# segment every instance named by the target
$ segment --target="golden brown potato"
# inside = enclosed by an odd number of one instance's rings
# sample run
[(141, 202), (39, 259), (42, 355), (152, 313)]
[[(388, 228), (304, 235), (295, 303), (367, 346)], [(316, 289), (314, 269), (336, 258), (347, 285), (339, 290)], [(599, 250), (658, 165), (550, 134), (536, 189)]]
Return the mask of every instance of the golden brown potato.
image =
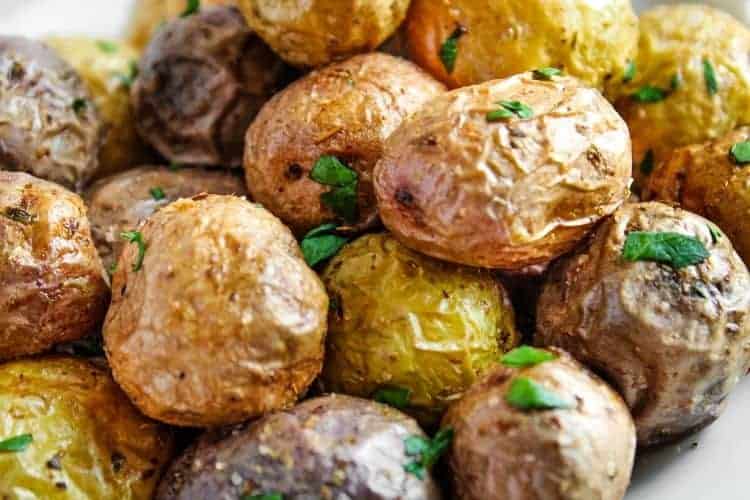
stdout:
[(384, 155), (375, 168), (374, 182), (381, 219), (400, 241), (410, 248), (441, 259), (476, 266), (515, 270), (534, 264), (543, 264), (573, 248), (601, 218), (613, 212), (629, 195), (631, 152), (627, 126), (600, 93), (569, 77), (554, 77), (550, 81), (538, 80), (528, 73), (459, 89), (436, 98), (403, 122), (385, 144)]
[(104, 130), (104, 138), (99, 154), (99, 167), (96, 173), (97, 178), (143, 163), (148, 157), (148, 152), (136, 132), (134, 119), (130, 104), (130, 92), (128, 81), (138, 58), (138, 53), (126, 43), (80, 37), (52, 37), (45, 42), (53, 49), (80, 74), (93, 99), (93, 104), (100, 113)]
[(730, 151), (735, 144), (750, 140), (750, 127), (742, 127), (716, 140), (676, 149), (657, 168), (650, 177), (643, 197), (648, 200), (660, 200), (677, 203), (684, 208), (708, 218), (719, 226), (729, 237), (738, 252), (746, 263), (750, 262), (750, 169), (732, 159)]
[(38, 179), (26, 174), (0, 171), (0, 360), (42, 352), (59, 343), (82, 338), (101, 324), (105, 314), (109, 297), (107, 278), (93, 242), (84, 204), (79, 197), (56, 184)]
[(728, 238), (720, 234), (710, 222), (695, 214), (659, 203), (626, 204), (600, 226), (588, 245), (555, 265), (539, 300), (535, 341), (541, 345), (557, 345), (606, 377), (621, 393), (634, 415), (640, 444), (646, 446), (672, 440), (711, 423), (724, 409), (728, 394), (750, 367), (750, 275)]
[(0, 366), (0, 440), (30, 434), (32, 442), (22, 451), (0, 453), (0, 498), (9, 499), (47, 500), (60, 498), (82, 500), (151, 500), (162, 472), (174, 451), (173, 435), (169, 429), (142, 416), (133, 406), (105, 370), (81, 359), (69, 357), (45, 357), (7, 363)]
[(149, 416), (171, 424), (189, 426), (216, 426), (240, 422), (269, 411), (293, 405), (321, 370), (328, 300), (321, 282), (306, 265), (294, 237), (282, 223), (263, 208), (234, 196), (203, 195), (172, 203), (149, 217), (134, 239), (143, 243), (128, 245), (121, 254), (113, 280), (113, 298), (103, 330), (106, 352), (115, 378), (138, 407)]
[[(461, 400), (451, 406), (442, 422), (443, 427), (453, 427), (455, 434), (448, 460), (454, 475), (455, 498), (462, 500), (510, 500), (577, 499), (622, 500), (630, 480), (636, 448), (635, 426), (627, 408), (620, 397), (607, 385), (561, 350), (553, 349), (543, 354), (554, 359), (523, 367), (499, 366), (468, 391)], [(533, 399), (512, 398), (515, 386), (524, 382), (540, 386), (559, 401), (558, 405), (541, 406)]]
[[(265, 105), (248, 131), (246, 140), (245, 165), (248, 188), (254, 199), (261, 203), (298, 233), (302, 234), (326, 221), (335, 220), (357, 226), (370, 226), (378, 218), (372, 186), (372, 171), (383, 150), (383, 144), (404, 118), (421, 107), (425, 102), (444, 91), (444, 87), (410, 62), (384, 54), (373, 53), (354, 57), (346, 61), (313, 72), (294, 83), (278, 94)], [(313, 169), (322, 158), (335, 157), (356, 172), (357, 182), (351, 194), (353, 213), (330, 208), (333, 204), (322, 199), (337, 190), (311, 178)]]
[(242, 178), (227, 171), (202, 169), (198, 168), (176, 170), (164, 167), (143, 166), (101, 180), (95, 184), (86, 192), (85, 197), (88, 207), (94, 241), (105, 268), (111, 270), (126, 243), (121, 237), (122, 232), (137, 229), (140, 223), (159, 209), (180, 198), (188, 198), (202, 193), (236, 195), (241, 196), (245, 194), (245, 186)]
[(465, 86), (545, 67), (555, 67), (601, 90), (614, 88), (621, 81), (629, 60), (635, 57), (638, 37), (638, 21), (629, 0), (469, 0), (413, 0), (406, 25), (411, 58), (450, 87)]
[(237, 0), (239, 6), (245, 16), (250, 27), (277, 53), (290, 64), (302, 67), (316, 67), (360, 53), (372, 51), (394, 33), (405, 17), (410, 0), (311, 0), (302, 2), (298, 0)]
[(738, 126), (750, 123), (750, 45), (750, 30), (728, 14), (706, 6), (683, 4), (656, 7), (641, 15), (641, 34), (634, 78), (624, 88), (616, 106), (630, 127), (633, 144), (634, 175), (637, 188), (643, 187), (652, 168), (667, 156), (672, 149), (720, 137)]

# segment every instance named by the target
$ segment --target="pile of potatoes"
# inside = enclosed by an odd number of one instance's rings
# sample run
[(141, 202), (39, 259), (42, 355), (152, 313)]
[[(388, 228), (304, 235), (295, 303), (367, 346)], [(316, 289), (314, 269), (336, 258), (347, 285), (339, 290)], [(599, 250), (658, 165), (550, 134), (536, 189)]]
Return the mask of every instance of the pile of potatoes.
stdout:
[(726, 14), (697, 4), (658, 7), (637, 18), (629, 1), (469, 0), (140, 0), (126, 40), (53, 37), (44, 41), (0, 35), (0, 497), (12, 499), (441, 499), (622, 499), (630, 481), (636, 450), (675, 441), (714, 422), (750, 366), (750, 233), (750, 173), (750, 30)]

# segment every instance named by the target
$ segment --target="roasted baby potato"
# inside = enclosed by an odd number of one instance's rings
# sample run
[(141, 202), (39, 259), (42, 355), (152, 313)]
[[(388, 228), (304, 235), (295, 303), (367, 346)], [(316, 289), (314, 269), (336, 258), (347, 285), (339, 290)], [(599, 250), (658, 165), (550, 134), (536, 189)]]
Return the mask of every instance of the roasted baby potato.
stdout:
[(204, 8), (198, 13), (171, 22), (160, 29), (149, 45), (139, 64), (140, 73), (132, 90), (132, 100), (141, 137), (171, 162), (188, 165), (241, 166), (245, 132), (260, 108), (282, 84), (287, 75), (285, 66), (260, 39), (253, 35), (236, 9), (228, 7)]
[(86, 361), (71, 357), (46, 357), (37, 359), (27, 359), (0, 365), (0, 441), (16, 437), (29, 442), (21, 451), (0, 453), (0, 497), (8, 499), (46, 500), (59, 498), (82, 500), (151, 500), (157, 483), (173, 452), (173, 437), (168, 428), (145, 418), (134, 408), (106, 371)]
[(202, 439), (174, 463), (161, 482), (156, 500), (195, 500), (229, 498), (259, 498), (264, 494), (275, 494), (287, 498), (300, 498), (439, 500), (442, 496), (428, 471), (422, 480), (404, 470), (404, 466), (412, 460), (406, 455), (404, 441), (411, 436), (426, 437), (414, 420), (388, 406), (342, 395), (332, 395), (309, 400), (290, 410), (275, 413), (255, 422), (245, 429), (236, 430), (223, 440)]
[(102, 131), (102, 123), (95, 105), (85, 105), (94, 101), (77, 72), (51, 49), (40, 42), (19, 37), (0, 36), (0, 164), (3, 169), (25, 171), (37, 177), (58, 183), (70, 189), (81, 189), (96, 174)]
[(413, 0), (406, 23), (411, 58), (437, 78), (453, 88), (505, 77), (539, 68), (550, 67), (558, 68), (598, 89), (614, 89), (622, 79), (629, 60), (635, 57), (638, 38), (638, 21), (629, 0), (606, 0), (594, 2), (585, 0)]
[(93, 185), (85, 194), (88, 207), (94, 241), (105, 268), (110, 270), (115, 264), (123, 248), (127, 243), (120, 237), (123, 232), (137, 229), (140, 223), (160, 208), (180, 198), (187, 198), (203, 193), (245, 195), (245, 188), (243, 179), (227, 171), (199, 169), (175, 169), (153, 166), (143, 166), (101, 180)]
[(503, 287), (489, 272), (462, 267), (432, 259), (409, 250), (388, 234), (365, 235), (345, 247), (325, 268), (322, 277), (331, 299), (325, 363), (322, 378), (326, 390), (366, 397), (376, 396), (380, 389), (395, 388), (410, 393), (408, 404), (403, 409), (428, 426), (436, 423), (450, 402), (455, 400), (486, 370), (495, 363), (501, 353), (515, 346), (519, 340), (515, 327), (512, 305)]
[(643, 198), (653, 200), (662, 200), (679, 204), (683, 208), (706, 217), (718, 225), (730, 238), (737, 251), (747, 264), (750, 260), (750, 226), (747, 221), (750, 210), (750, 171), (746, 167), (747, 158), (739, 158), (732, 152), (735, 145), (750, 140), (750, 127), (742, 127), (716, 140), (700, 144), (679, 148), (671, 153), (657, 168), (650, 177)]
[(620, 391), (634, 415), (640, 445), (649, 446), (672, 440), (711, 423), (724, 409), (727, 396), (750, 366), (750, 317), (750, 275), (727, 237), (708, 221), (695, 214), (659, 203), (626, 204), (599, 227), (589, 244), (554, 266), (538, 303), (536, 343), (561, 347), (601, 374)]
[(321, 370), (328, 303), (322, 283), (304, 261), (296, 241), (287, 228), (266, 210), (239, 197), (204, 195), (171, 203), (151, 216), (136, 233), (131, 233), (131, 243), (122, 250), (113, 279), (113, 298), (103, 330), (106, 352), (116, 380), (144, 414), (168, 423), (185, 426), (214, 426), (234, 424), (276, 409), (292, 406)]
[(750, 51), (750, 30), (728, 14), (703, 5), (680, 4), (659, 6), (642, 14), (639, 52), (635, 62), (635, 76), (623, 89), (623, 95), (617, 100), (616, 107), (628, 123), (633, 143), (634, 175), (637, 187), (643, 187), (651, 170), (675, 148), (717, 138), (729, 132), (739, 125), (750, 124), (750, 59), (746, 56)]
[(85, 101), (78, 106), (95, 106), (100, 113), (104, 131), (103, 141), (99, 154), (99, 166), (95, 177), (108, 175), (142, 163), (148, 159), (147, 149), (138, 136), (130, 103), (129, 86), (138, 57), (138, 53), (126, 43), (80, 37), (52, 37), (45, 42), (79, 73), (93, 98), (92, 102)]
[(250, 27), (277, 53), (290, 64), (302, 67), (316, 67), (360, 53), (372, 51), (394, 33), (405, 17), (411, 0), (314, 0), (301, 2), (297, 0), (237, 0), (239, 5)]
[(96, 329), (104, 318), (109, 298), (107, 279), (93, 242), (84, 204), (80, 197), (56, 184), (38, 179), (24, 173), (0, 171), (0, 360), (42, 352), (59, 343), (79, 339)]
[(601, 94), (573, 78), (552, 76), (550, 80), (536, 79), (531, 72), (460, 89), (435, 98), (403, 122), (385, 144), (383, 156), (375, 168), (374, 183), (381, 220), (405, 246), (437, 258), (468, 265), (513, 270), (547, 262), (573, 248), (601, 218), (613, 212), (628, 197), (631, 171), (631, 148), (627, 126)]
[[(448, 459), (453, 475), (456, 498), (463, 500), (494, 500), (582, 499), (621, 500), (630, 481), (636, 446), (635, 428), (627, 407), (612, 389), (562, 351), (554, 349), (540, 352), (547, 361), (518, 368), (499, 366), (468, 391), (461, 400), (451, 406), (443, 420), (443, 427), (452, 427), (455, 433)], [(521, 388), (531, 388), (547, 396), (546, 400), (521, 393)]]
[[(383, 150), (383, 144), (405, 117), (418, 109), (426, 102), (444, 91), (443, 86), (410, 62), (384, 54), (372, 53), (356, 57), (311, 73), (294, 83), (278, 94), (265, 105), (248, 131), (246, 140), (245, 167), (248, 188), (254, 199), (261, 203), (298, 233), (302, 234), (326, 221), (337, 220), (345, 224), (363, 227), (371, 226), (378, 219), (372, 185), (372, 171)], [(319, 168), (323, 172), (325, 165), (317, 166), (332, 158), (355, 177), (350, 193), (350, 204), (338, 203), (336, 194), (344, 191), (343, 186), (331, 186), (329, 179), (316, 177)]]

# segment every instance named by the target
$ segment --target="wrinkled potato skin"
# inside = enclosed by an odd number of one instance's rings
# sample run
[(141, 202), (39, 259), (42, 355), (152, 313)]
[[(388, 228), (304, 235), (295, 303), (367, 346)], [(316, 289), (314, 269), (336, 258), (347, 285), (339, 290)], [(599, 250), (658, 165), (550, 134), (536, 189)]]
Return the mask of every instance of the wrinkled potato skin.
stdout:
[(278, 57), (250, 31), (237, 9), (226, 7), (203, 8), (199, 13), (170, 22), (157, 32), (140, 61), (140, 73), (132, 90), (132, 101), (137, 120), (137, 129), (142, 138), (170, 161), (187, 165), (226, 166), (241, 166), (245, 132), (260, 108), (282, 84), (287, 76), (287, 69)]
[(426, 437), (415, 421), (390, 407), (369, 401), (342, 395), (330, 395), (309, 400), (290, 410), (275, 413), (253, 423), (247, 429), (234, 431), (228, 438), (217, 441), (212, 438), (201, 440), (178, 460), (166, 474), (159, 487), (156, 500), (199, 500), (213, 498), (234, 498), (272, 492), (281, 494), (286, 498), (325, 498), (429, 500), (438, 500), (442, 497), (435, 482), (428, 472), (423, 481), (404, 471), (404, 465), (410, 461), (404, 450), (404, 439), (414, 435)]
[(301, 2), (297, 0), (237, 0), (238, 4), (251, 28), (277, 53), (287, 62), (297, 67), (317, 67), (361, 53), (372, 51), (394, 33), (406, 16), (410, 0), (313, 0)]
[[(554, 345), (565, 349), (582, 362), (603, 374), (621, 393), (634, 415), (640, 445), (647, 446), (669, 441), (709, 424), (723, 412), (726, 397), (750, 366), (750, 275), (728, 238), (722, 237), (713, 243), (708, 221), (692, 213), (658, 203), (626, 204), (597, 230), (589, 246), (555, 265), (539, 300), (536, 342), (542, 345)], [(712, 254), (704, 263), (677, 270), (668, 266), (646, 261), (628, 262), (621, 257), (626, 234), (631, 231), (658, 231), (675, 232), (698, 238)]]
[[(631, 171), (630, 142), (626, 125), (599, 92), (585, 87), (576, 79), (565, 77), (547, 81), (534, 80), (530, 74), (522, 74), (510, 78), (455, 90), (434, 99), (402, 123), (386, 142), (384, 155), (375, 168), (374, 181), (380, 215), (384, 224), (406, 246), (437, 258), (473, 266), (517, 270), (530, 265), (543, 264), (573, 248), (601, 218), (610, 214), (628, 197)], [(522, 101), (534, 110), (534, 118), (490, 123), (486, 118), (487, 113), (498, 108), (497, 101)]]
[[(453, 472), (456, 497), (462, 500), (564, 500), (581, 499), (622, 500), (629, 483), (636, 449), (635, 427), (627, 408), (619, 396), (602, 381), (562, 351), (554, 350), (558, 359), (522, 369), (514, 369), (500, 365), (466, 393), (460, 401), (451, 406), (441, 425), (454, 427), (455, 436), (447, 459)], [(577, 402), (576, 408), (545, 411), (522, 411), (507, 403), (505, 398), (515, 376), (527, 377), (568, 400)]]
[(97, 178), (143, 163), (149, 157), (146, 147), (137, 135), (133, 113), (131, 109), (129, 89), (122, 83), (120, 75), (130, 75), (131, 63), (138, 61), (138, 52), (122, 41), (113, 42), (117, 49), (111, 53), (100, 48), (101, 40), (78, 37), (52, 37), (45, 42), (79, 73), (93, 98), (93, 102), (101, 115), (104, 131), (104, 137), (99, 156), (99, 167), (96, 173)]
[[(140, 223), (159, 209), (181, 198), (188, 198), (202, 193), (234, 195), (242, 196), (246, 194), (243, 179), (226, 171), (208, 170), (197, 168), (173, 170), (165, 167), (143, 166), (103, 179), (96, 183), (84, 194), (89, 210), (93, 238), (105, 269), (110, 269), (117, 260), (123, 247), (127, 244), (119, 235), (124, 231), (136, 230)], [(155, 200), (150, 191), (154, 187), (161, 188), (165, 196), (163, 200)]]
[(152, 418), (176, 425), (205, 427), (232, 424), (277, 409), (292, 406), (317, 375), (322, 365), (328, 299), (320, 279), (306, 266), (294, 237), (275, 217), (259, 206), (233, 196), (203, 195), (171, 203), (151, 216), (140, 229), (147, 246), (142, 270), (132, 270), (138, 254), (137, 245), (127, 245), (121, 253), (113, 279), (113, 298), (103, 330), (106, 352), (116, 380), (139, 408)]
[(174, 448), (172, 434), (166, 427), (145, 418), (135, 409), (105, 370), (79, 358), (67, 357), (45, 357), (8, 363), (0, 366), (0, 439), (27, 433), (32, 434), (33, 442), (24, 452), (0, 454), (0, 496), (7, 499), (128, 500), (151, 500), (162, 471), (171, 457)]
[(750, 227), (747, 222), (750, 211), (750, 170), (743, 166), (735, 164), (730, 158), (729, 151), (734, 144), (750, 140), (750, 127), (742, 127), (714, 141), (680, 148), (672, 152), (663, 163), (658, 166), (649, 179), (647, 188), (644, 193), (644, 198), (650, 200), (660, 200), (677, 203), (683, 208), (708, 218), (719, 226), (730, 238), (737, 251), (746, 263), (750, 262)]
[[(93, 242), (84, 204), (80, 197), (56, 184), (38, 179), (24, 173), (0, 171), (0, 360), (42, 352), (59, 343), (79, 339), (96, 329), (104, 319), (109, 299), (107, 279)], [(8, 214), (21, 209), (32, 217), (31, 223), (20, 222), (11, 218)]]
[(449, 404), (457, 399), (480, 375), (496, 362), (501, 353), (513, 348), (518, 342), (512, 306), (503, 286), (487, 272), (438, 261), (409, 250), (388, 234), (366, 235), (347, 246), (326, 267), (322, 276), (333, 305), (330, 311), (325, 363), (322, 377), (326, 390), (368, 397), (384, 386), (395, 386), (411, 390), (410, 406), (404, 409), (428, 426), (435, 424)]
[[(682, 4), (656, 7), (642, 14), (640, 19), (641, 33), (636, 76), (623, 90), (623, 94), (616, 104), (618, 110), (628, 123), (633, 143), (634, 176), (637, 187), (645, 186), (647, 175), (639, 168), (647, 152), (652, 149), (657, 165), (675, 148), (718, 138), (740, 125), (750, 123), (750, 59), (746, 56), (750, 51), (750, 30), (726, 13), (705, 6)], [(681, 85), (663, 101), (654, 103), (639, 103), (627, 96), (645, 85), (652, 85), (669, 90), (671, 77), (677, 73), (681, 74)], [(712, 97), (707, 90), (703, 64), (704, 59), (709, 60), (715, 70), (718, 83), (718, 93)]]
[(52, 50), (40, 42), (19, 37), (0, 36), (0, 164), (7, 170), (21, 170), (72, 189), (81, 190), (96, 172), (98, 165), (98, 154), (102, 137), (102, 128), (98, 112), (94, 106), (87, 106), (76, 112), (73, 105), (76, 99), (92, 102), (91, 96), (77, 73)]
[(356, 57), (311, 73), (275, 96), (263, 108), (246, 134), (245, 168), (248, 188), (254, 198), (279, 217), (299, 235), (333, 218), (337, 215), (321, 202), (321, 195), (331, 189), (309, 178), (309, 174), (320, 156), (333, 154), (359, 173), (359, 226), (369, 226), (377, 219), (377, 212), (372, 185), (372, 169), (382, 154), (385, 141), (405, 117), (419, 109), (423, 104), (445, 90), (443, 86), (410, 62), (384, 54), (372, 53)]
[[(406, 23), (411, 59), (452, 88), (480, 83), (544, 67), (556, 67), (600, 90), (611, 88), (621, 80), (628, 60), (635, 57), (638, 37), (638, 21), (629, 0), (609, 0), (593, 2), (586, 0), (413, 0)], [(457, 56), (454, 70), (449, 73), (440, 57), (441, 47), (459, 26), (468, 30), (459, 38)]]

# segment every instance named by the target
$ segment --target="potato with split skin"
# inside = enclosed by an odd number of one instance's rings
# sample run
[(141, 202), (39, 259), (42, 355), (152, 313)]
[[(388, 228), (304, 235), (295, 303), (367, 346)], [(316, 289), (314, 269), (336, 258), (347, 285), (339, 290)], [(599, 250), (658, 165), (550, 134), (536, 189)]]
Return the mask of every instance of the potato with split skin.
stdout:
[(309, 400), (290, 410), (274, 413), (232, 432), (223, 438), (210, 434), (202, 438), (174, 463), (161, 482), (156, 500), (198, 500), (218, 498), (253, 498), (265, 494), (275, 494), (287, 498), (341, 498), (383, 500), (439, 500), (441, 496), (436, 482), (427, 470), (421, 480), (403, 468), (414, 459), (406, 455), (404, 441), (413, 436), (427, 438), (413, 419), (385, 405), (342, 395), (330, 395)]
[[(378, 220), (372, 185), (372, 169), (382, 154), (385, 141), (405, 117), (419, 109), (423, 104), (444, 91), (443, 86), (410, 62), (385, 54), (373, 53), (358, 56), (313, 72), (294, 83), (278, 94), (265, 105), (247, 132), (244, 164), (248, 188), (254, 199), (265, 206), (299, 234), (332, 220), (359, 229), (370, 227)], [(318, 172), (318, 164), (327, 160), (341, 163), (338, 168), (353, 177), (347, 185), (337, 185)], [(349, 196), (342, 203), (338, 194)]]
[(171, 430), (142, 416), (127, 399), (106, 370), (79, 358), (56, 356), (25, 359), (0, 365), (0, 441), (13, 438), (27, 439), (28, 444), (19, 451), (0, 453), (0, 497), (10, 499), (46, 500), (60, 498), (76, 500), (148, 500), (152, 498), (156, 486), (174, 451), (174, 438)]
[(0, 360), (43, 352), (56, 344), (82, 338), (100, 326), (106, 312), (109, 299), (109, 292), (106, 275), (93, 242), (85, 205), (80, 197), (56, 184), (35, 178), (25, 173), (0, 171)]
[(115, 378), (136, 405), (149, 417), (175, 425), (207, 427), (234, 424), (295, 403), (317, 376), (322, 365), (328, 300), (322, 283), (304, 261), (294, 237), (282, 223), (263, 208), (236, 196), (205, 195), (179, 200), (157, 211), (133, 234), (121, 254), (113, 278), (113, 297), (103, 330), (105, 350)]
[(120, 236), (123, 232), (137, 229), (140, 223), (159, 209), (181, 198), (188, 198), (202, 193), (244, 196), (246, 192), (243, 178), (225, 170), (210, 170), (198, 168), (186, 169), (177, 169), (155, 166), (142, 166), (101, 180), (93, 185), (84, 195), (88, 206), (93, 238), (105, 269), (111, 269), (117, 261), (122, 249), (128, 243)]
[[(561, 350), (537, 351), (538, 359), (527, 358), (527, 366), (498, 366), (450, 407), (441, 425), (452, 428), (455, 433), (448, 460), (453, 476), (455, 498), (462, 500), (498, 500), (579, 499), (622, 500), (629, 483), (636, 449), (635, 427), (626, 405), (611, 388)], [(526, 387), (534, 388), (526, 392), (519, 390)]]
[(601, 94), (571, 77), (552, 76), (548, 79), (526, 73), (460, 89), (438, 96), (404, 121), (385, 143), (383, 156), (374, 171), (374, 182), (380, 216), (384, 224), (405, 246), (437, 258), (473, 266), (517, 270), (536, 264), (544, 264), (572, 249), (602, 218), (612, 213), (629, 195), (631, 168), (631, 145), (625, 123)]
[(512, 305), (503, 287), (489, 272), (438, 261), (409, 250), (388, 234), (365, 235), (348, 245), (323, 269), (322, 277), (331, 299), (326, 356), (322, 377), (326, 390), (366, 397), (376, 397), (381, 389), (393, 388), (409, 394), (403, 409), (428, 427), (437, 423), (448, 404), (457, 399), (485, 371), (495, 363), (499, 355), (515, 346), (520, 338), (515, 327)]
[(139, 62), (139, 75), (132, 89), (132, 101), (136, 117), (136, 126), (141, 137), (169, 161), (185, 165), (228, 166), (241, 166), (245, 132), (262, 105), (284, 84), (288, 75), (286, 66), (247, 26), (241, 14), (233, 7), (203, 8), (197, 13), (170, 22), (158, 31)]
[(686, 211), (659, 203), (626, 204), (600, 226), (588, 244), (554, 266), (539, 300), (535, 343), (559, 346), (608, 379), (622, 394), (634, 416), (640, 445), (647, 446), (674, 440), (713, 422), (725, 408), (727, 396), (750, 367), (750, 274), (728, 238), (706, 219)]
[(40, 42), (20, 37), (0, 36), (0, 163), (3, 169), (24, 171), (37, 177), (58, 183), (69, 189), (81, 190), (97, 172), (99, 151), (102, 138), (102, 123), (96, 106), (85, 103), (94, 103), (91, 94), (76, 71), (51, 49)]

